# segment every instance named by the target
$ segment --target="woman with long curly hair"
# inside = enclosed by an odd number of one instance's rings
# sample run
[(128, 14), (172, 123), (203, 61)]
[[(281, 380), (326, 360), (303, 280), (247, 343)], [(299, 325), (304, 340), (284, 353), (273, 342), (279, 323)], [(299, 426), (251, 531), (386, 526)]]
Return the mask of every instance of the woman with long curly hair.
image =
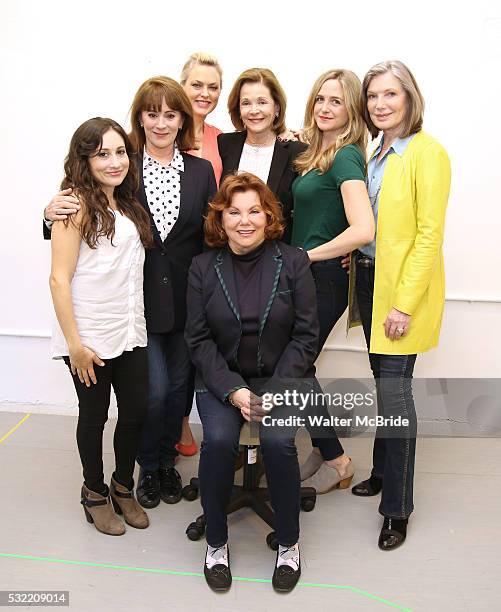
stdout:
[[(62, 189), (71, 187), (78, 196), (80, 211), (63, 221), (55, 221), (52, 230), (52, 261), (50, 284), (57, 320), (52, 339), (52, 358), (63, 358), (71, 372), (79, 401), (77, 440), (84, 476), (81, 498), (87, 520), (101, 532), (111, 535), (122, 535), (126, 530), (113, 508), (133, 527), (146, 528), (149, 524), (148, 517), (135, 500), (133, 492), (133, 470), (142, 426), (147, 413), (148, 370), (146, 348), (147, 343), (143, 301), (143, 269), (145, 250), (152, 242), (148, 215), (135, 198), (138, 178), (135, 166), (128, 161), (133, 149), (122, 127), (111, 119), (97, 117), (84, 122), (73, 135), (64, 168), (65, 172)], [(118, 407), (118, 420), (114, 435), (115, 465), (109, 488), (104, 481), (102, 454), (102, 436), (109, 409), (111, 386), (115, 391)]]

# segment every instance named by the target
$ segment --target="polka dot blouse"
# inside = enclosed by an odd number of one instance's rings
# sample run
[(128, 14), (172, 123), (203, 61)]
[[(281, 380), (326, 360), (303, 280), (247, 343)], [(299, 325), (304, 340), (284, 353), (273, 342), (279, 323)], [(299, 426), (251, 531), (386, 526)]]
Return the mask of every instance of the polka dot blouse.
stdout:
[(178, 218), (180, 207), (180, 172), (184, 170), (184, 161), (177, 147), (175, 147), (173, 159), (166, 167), (150, 156), (145, 149), (143, 160), (143, 178), (148, 204), (156, 226), (162, 241), (164, 241), (172, 229)]

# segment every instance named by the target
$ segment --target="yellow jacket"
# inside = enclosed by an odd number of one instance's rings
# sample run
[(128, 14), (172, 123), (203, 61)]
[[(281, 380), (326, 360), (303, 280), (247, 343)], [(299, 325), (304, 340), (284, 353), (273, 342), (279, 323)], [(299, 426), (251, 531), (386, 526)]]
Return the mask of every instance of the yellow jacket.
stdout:
[[(442, 146), (430, 136), (421, 131), (411, 140), (402, 157), (396, 154), (389, 155), (385, 168), (379, 199), (376, 244), (376, 263), (370, 353), (403, 355), (423, 352), (435, 347), (438, 343), (445, 298), (445, 281), (442, 248), (446, 206), (449, 194), (451, 173), (448, 155)], [(407, 334), (396, 342), (385, 337), (383, 324), (392, 307), (411, 315), (410, 325)], [(351, 313), (356, 306), (351, 298), (350, 303)], [(350, 288), (354, 299), (353, 281)]]

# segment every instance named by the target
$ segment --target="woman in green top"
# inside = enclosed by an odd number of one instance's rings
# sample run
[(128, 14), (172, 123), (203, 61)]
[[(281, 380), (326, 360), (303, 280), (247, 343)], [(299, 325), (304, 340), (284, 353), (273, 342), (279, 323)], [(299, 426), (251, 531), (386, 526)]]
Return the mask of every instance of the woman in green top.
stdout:
[[(310, 147), (295, 160), (295, 168), (299, 174), (293, 185), (294, 214), (292, 244), (306, 250), (312, 263), (311, 268), (315, 280), (320, 328), (318, 354), (322, 348), (333, 327), (346, 308), (348, 292), (348, 275), (341, 265), (342, 255), (372, 241), (374, 234), (374, 220), (365, 184), (365, 154), (367, 133), (361, 112), (361, 82), (352, 71), (337, 69), (322, 74), (314, 84), (308, 100), (305, 113), (303, 137)], [(351, 460), (345, 453), (338, 438), (313, 438), (313, 451), (301, 469), (301, 478), (306, 486), (314, 486), (319, 494), (337, 487), (347, 488), (355, 472)]]

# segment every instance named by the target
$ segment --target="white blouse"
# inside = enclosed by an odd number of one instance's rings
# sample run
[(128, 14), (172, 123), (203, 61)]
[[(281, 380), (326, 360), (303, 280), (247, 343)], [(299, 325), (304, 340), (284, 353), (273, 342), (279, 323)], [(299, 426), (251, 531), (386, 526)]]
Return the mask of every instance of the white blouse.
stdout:
[[(134, 223), (127, 217), (117, 211), (113, 211), (115, 215), (115, 234), (112, 242), (105, 237), (101, 237), (96, 248), (92, 249), (82, 240), (75, 271), (71, 285), (73, 308), (79, 334), (83, 345), (90, 348), (102, 359), (111, 359), (138, 346), (143, 347), (147, 345), (146, 325), (144, 315), (143, 286), (143, 270), (145, 251)], [(67, 344), (57, 320), (54, 321), (51, 348), (51, 357), (57, 359), (69, 355)]]
[(267, 182), (273, 156), (275, 145), (263, 147), (255, 147), (246, 143), (245, 143), (243, 147), (238, 169), (239, 172), (248, 172), (258, 176), (265, 184)]

